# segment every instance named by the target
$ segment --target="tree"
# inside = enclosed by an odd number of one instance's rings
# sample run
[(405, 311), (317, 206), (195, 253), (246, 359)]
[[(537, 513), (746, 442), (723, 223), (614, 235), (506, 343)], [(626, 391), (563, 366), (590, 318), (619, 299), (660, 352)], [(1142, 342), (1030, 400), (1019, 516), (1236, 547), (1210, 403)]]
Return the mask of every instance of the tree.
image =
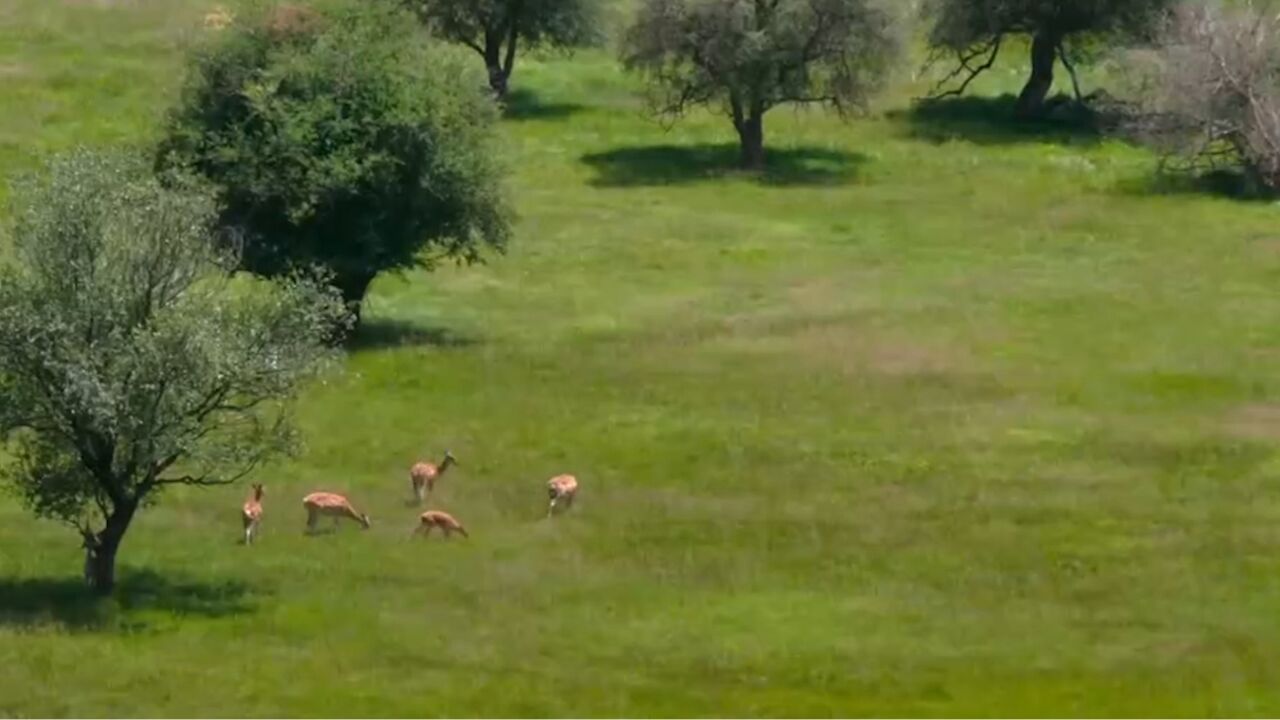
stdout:
[(1003, 43), (1009, 35), (1030, 36), (1030, 74), (1016, 101), (1015, 112), (1020, 119), (1032, 119), (1043, 115), (1048, 95), (1053, 86), (1055, 65), (1060, 60), (1071, 75), (1076, 96), (1081, 96), (1068, 44), (1078, 49), (1090, 44), (1119, 37), (1131, 38), (1149, 33), (1162, 15), (1179, 0), (926, 0), (925, 12), (932, 22), (928, 42), (937, 52), (954, 54), (958, 65), (938, 86), (938, 90), (960, 76), (965, 77), (960, 85), (940, 95), (963, 93), (971, 81), (994, 64)]
[(499, 100), (506, 96), (519, 45), (567, 48), (589, 45), (599, 40), (600, 13), (598, 0), (405, 0), (417, 13), (424, 23), (445, 39), (462, 44), (478, 53), (484, 61), (490, 87)]
[(284, 4), (241, 15), (194, 53), (181, 101), (171, 114), (158, 157), (159, 168), (188, 168), (217, 187), (225, 236), (241, 244), (244, 269), (274, 277), (312, 264), (326, 267), (358, 318), (361, 301), (377, 273), (416, 266), (430, 267), (443, 258), (478, 262), (483, 248), (503, 249), (509, 236), (509, 214), (496, 152), (496, 106), (455, 53), (422, 44), (413, 15), (389, 3), (346, 0), (303, 6)]
[(656, 114), (674, 119), (694, 105), (720, 106), (730, 116), (740, 141), (742, 166), (756, 170), (764, 164), (764, 114), (781, 103), (826, 104), (843, 113), (864, 105), (870, 93), (881, 85), (900, 46), (895, 18), (874, 0), (644, 0), (623, 41), (623, 63), (651, 80), (651, 101)]
[(1162, 153), (1164, 169), (1193, 172), (1228, 169), (1242, 172), (1254, 186), (1280, 191), (1280, 47), (1280, 20), (1275, 3), (1246, 1), (1228, 7), (1218, 3), (1182, 6), (1164, 26), (1152, 48), (1130, 51), (1126, 64), (1131, 78), (1139, 83), (1137, 110), (1129, 116), (1129, 128)]
[[(294, 447), (288, 403), (300, 382), (316, 374), (332, 356), (322, 337), (347, 313), (337, 295), (325, 286), (298, 277), (275, 284), (227, 273), (231, 256), (215, 249), (212, 234), (215, 206), (208, 191), (176, 178), (164, 189), (141, 157), (77, 151), (50, 163), (48, 175), (28, 178), (15, 186), (11, 257), (0, 268), (0, 435), (15, 460), (0, 467), (0, 472), (37, 515), (75, 524), (84, 536), (86, 581), (102, 594), (114, 587), (116, 553), (136, 513), (172, 485), (209, 486), (234, 482), (269, 457)], [(94, 510), (104, 525), (90, 530)]]

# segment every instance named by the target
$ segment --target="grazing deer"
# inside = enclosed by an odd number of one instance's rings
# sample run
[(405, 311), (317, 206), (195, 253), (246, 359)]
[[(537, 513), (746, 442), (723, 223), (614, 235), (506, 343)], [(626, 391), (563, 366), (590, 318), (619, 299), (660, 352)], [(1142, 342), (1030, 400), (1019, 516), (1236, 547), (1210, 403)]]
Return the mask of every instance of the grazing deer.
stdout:
[(426, 494), (430, 494), (433, 490), (436, 482), (448, 469), (451, 465), (458, 464), (456, 460), (450, 451), (446, 451), (442, 460), (438, 465), (427, 462), (420, 462), (413, 465), (410, 471), (411, 480), (414, 496), (420, 505), (424, 499), (424, 486)]
[(308, 495), (302, 500), (308, 514), (307, 523), (307, 533), (315, 532), (316, 520), (322, 515), (332, 517), (335, 531), (341, 518), (350, 518), (360, 523), (365, 530), (371, 526), (367, 515), (356, 511), (347, 498), (339, 494), (327, 492), (316, 492)]
[(421, 533), (428, 537), (433, 529), (441, 528), (447, 540), (455, 530), (465, 537), (469, 538), (467, 531), (454, 517), (443, 511), (432, 510), (425, 512), (421, 515), (419, 524), (413, 531), (413, 536)]
[(253, 483), (253, 495), (242, 505), (242, 514), (244, 537), (244, 544), (250, 545), (258, 533), (263, 511), (262, 502), (264, 491), (262, 484)]
[(578, 483), (574, 475), (562, 474), (551, 478), (547, 483), (549, 499), (549, 504), (547, 516), (550, 517), (559, 504), (566, 510), (571, 506), (578, 490)]

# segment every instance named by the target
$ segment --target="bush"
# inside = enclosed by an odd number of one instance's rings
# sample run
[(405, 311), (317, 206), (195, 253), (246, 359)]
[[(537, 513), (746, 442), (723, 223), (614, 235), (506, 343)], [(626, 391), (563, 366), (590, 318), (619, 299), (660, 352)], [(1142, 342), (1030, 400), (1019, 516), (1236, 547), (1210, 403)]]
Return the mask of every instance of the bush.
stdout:
[(426, 46), (413, 16), (393, 3), (346, 0), (307, 6), (287, 4), (261, 7), (236, 18), (193, 54), (182, 99), (171, 114), (157, 160), (160, 169), (185, 168), (208, 179), (218, 190), (224, 236), (241, 244), (243, 268), (271, 277), (314, 263), (329, 269), (343, 296), (357, 311), (369, 285), (377, 273), (450, 259), (474, 263), (486, 248), (501, 250), (509, 237), (509, 211), (502, 192), (495, 145), (497, 110), (479, 78), (452, 52)]
[(1131, 79), (1136, 80), (1139, 110), (1129, 125), (1132, 130), (1163, 154), (1166, 168), (1195, 172), (1224, 169), (1241, 170), (1254, 185), (1280, 191), (1280, 18), (1273, 3), (1244, 2), (1229, 7), (1217, 3), (1182, 7), (1163, 29), (1154, 48), (1130, 52)]

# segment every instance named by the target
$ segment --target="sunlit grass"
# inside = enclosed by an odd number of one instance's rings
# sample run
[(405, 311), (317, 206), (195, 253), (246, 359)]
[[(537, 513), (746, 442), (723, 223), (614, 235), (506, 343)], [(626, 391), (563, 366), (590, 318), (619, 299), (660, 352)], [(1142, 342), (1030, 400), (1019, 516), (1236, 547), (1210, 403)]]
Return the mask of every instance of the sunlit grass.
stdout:
[[(238, 547), (240, 489), (176, 491), (142, 515), (122, 548), (124, 587), (118, 600), (100, 608), (79, 593), (76, 535), (0, 501), (0, 715), (560, 715), (1274, 715), (1280, 707), (1280, 493), (1275, 489), (1280, 248), (1273, 205), (1144, 191), (1154, 163), (1144, 152), (1062, 126), (1021, 133), (999, 122), (998, 101), (969, 101), (932, 114), (910, 113), (907, 99), (926, 84), (905, 80), (866, 117), (847, 124), (825, 113), (777, 110), (765, 121), (772, 165), (761, 178), (732, 171), (732, 130), (723, 118), (698, 113), (668, 132), (646, 118), (634, 87), (605, 52), (520, 60), (515, 81), (523, 91), (505, 128), (521, 220), (510, 252), (486, 265), (380, 278), (366, 309), (367, 329), (342, 374), (308, 392), (300, 411), (310, 447), (300, 460), (258, 473), (268, 492), (261, 545)], [(0, 172), (30, 167), (40, 153), (69, 145), (146, 138), (177, 84), (179, 40), (203, 10), (202, 3), (18, 1), (0, 9)], [(472, 540), (410, 542), (409, 464), (450, 448), (463, 464), (443, 479), (437, 502), (467, 524)], [(301, 495), (316, 488), (349, 492), (374, 528), (304, 538)], [(583, 493), (571, 513), (547, 523), (543, 482), (559, 471), (578, 474)], [(979, 86), (988, 95), (1017, 87), (1012, 65)]]

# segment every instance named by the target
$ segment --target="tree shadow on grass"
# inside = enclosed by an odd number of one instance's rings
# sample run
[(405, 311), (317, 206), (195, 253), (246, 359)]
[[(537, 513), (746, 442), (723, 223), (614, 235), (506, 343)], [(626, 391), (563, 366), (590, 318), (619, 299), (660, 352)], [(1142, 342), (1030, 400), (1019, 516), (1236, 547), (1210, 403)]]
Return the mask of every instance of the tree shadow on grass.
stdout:
[(1065, 145), (1095, 144), (1103, 138), (1104, 118), (1061, 94), (1051, 100), (1052, 108), (1045, 119), (1031, 121), (1015, 119), (1016, 96), (1006, 94), (998, 97), (964, 96), (919, 100), (908, 109), (891, 111), (888, 116), (905, 124), (909, 137), (936, 143), (961, 140), (983, 145), (1005, 145), (1021, 143), (1055, 143)]
[(1205, 196), (1222, 198), (1247, 203), (1269, 203), (1277, 201), (1280, 195), (1264, 187), (1247, 176), (1243, 171), (1222, 169), (1197, 174), (1156, 172), (1122, 183), (1118, 189), (1121, 194), (1136, 196)]
[(96, 596), (79, 577), (23, 578), (0, 578), (0, 625), (29, 625), (52, 621), (70, 629), (83, 631), (143, 628), (147, 624), (128, 615), (134, 611), (157, 610), (177, 615), (190, 615), (209, 618), (224, 617), (253, 611), (254, 607), (249, 600), (249, 587), (243, 583), (228, 580), (211, 582), (163, 576), (151, 570), (131, 570), (121, 568), (114, 595), (107, 598)]
[(554, 120), (566, 118), (585, 110), (586, 106), (575, 103), (542, 102), (536, 92), (522, 88), (509, 91), (503, 102), (504, 106), (503, 118), (520, 121), (529, 120)]
[(837, 150), (807, 147), (774, 149), (765, 148), (765, 170), (755, 172), (743, 170), (739, 164), (739, 147), (735, 144), (659, 145), (622, 148), (583, 156), (581, 160), (598, 172), (591, 184), (600, 187), (624, 187), (680, 184), (732, 176), (757, 179), (761, 184), (783, 186), (847, 184), (856, 179), (858, 165), (866, 161), (865, 155)]
[(459, 334), (446, 328), (426, 327), (406, 321), (393, 319), (367, 319), (362, 321), (347, 343), (348, 348), (352, 350), (362, 350), (422, 346), (449, 348), (458, 348), (479, 344), (476, 338)]

